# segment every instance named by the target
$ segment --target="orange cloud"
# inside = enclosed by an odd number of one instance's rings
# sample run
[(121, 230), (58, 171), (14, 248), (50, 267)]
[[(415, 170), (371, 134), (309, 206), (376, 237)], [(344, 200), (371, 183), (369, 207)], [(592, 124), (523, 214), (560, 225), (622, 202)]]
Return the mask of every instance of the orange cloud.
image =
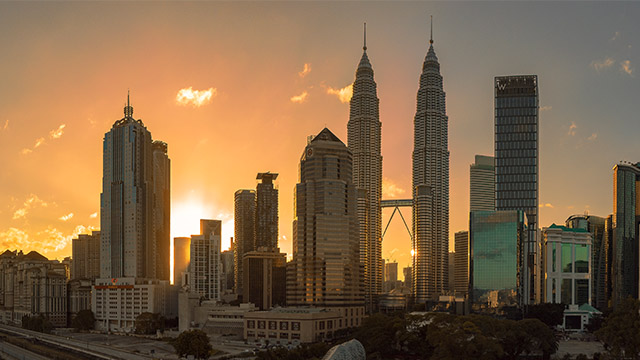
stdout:
[[(54, 140), (58, 139), (63, 136), (64, 130), (63, 130), (66, 126), (66, 124), (61, 124), (58, 128), (53, 130), (49, 132), (49, 138)], [(26, 148), (21, 151), (21, 153), (25, 155), (30, 153), (37, 148), (44, 144), (46, 141), (45, 137), (41, 137), (37, 139), (32, 149)], [(4, 126), (8, 126), (8, 119), (6, 125)]]
[(620, 63), (621, 71), (622, 71), (631, 76), (633, 75), (633, 72), (634, 70), (631, 64), (630, 60), (625, 60), (621, 62)]
[(298, 72), (299, 77), (302, 78), (303, 78), (311, 72), (311, 64), (309, 63), (305, 63), (302, 71)]
[(402, 194), (406, 192), (405, 190), (399, 187), (391, 180), (387, 178), (383, 178), (382, 187), (382, 192), (383, 198), (395, 198)]
[(609, 57), (608, 57), (601, 61), (593, 61), (590, 65), (597, 71), (611, 67), (615, 62), (613, 58)]
[(93, 219), (98, 217), (98, 213), (96, 212), (94, 213), (90, 215), (89, 214), (89, 218), (92, 218)]
[(193, 90), (192, 87), (180, 89), (176, 96), (176, 102), (180, 105), (186, 106), (190, 105), (194, 107), (199, 107), (208, 104), (211, 100), (213, 98), (217, 96), (217, 89), (212, 87), (206, 90)]
[(59, 220), (63, 221), (67, 221), (71, 219), (72, 217), (73, 219), (74, 214), (72, 213), (70, 213), (66, 215), (60, 217)]
[(51, 139), (56, 139), (60, 138), (63, 134), (64, 131), (63, 130), (66, 126), (66, 124), (62, 124), (56, 129), (51, 131), (50, 134)]
[(15, 220), (26, 216), (29, 210), (38, 206), (43, 207), (49, 206), (49, 204), (41, 199), (37, 196), (32, 193), (28, 199), (23, 203), (23, 206), (14, 212), (13, 219)]
[(291, 102), (297, 103), (301, 103), (305, 102), (308, 96), (308, 93), (309, 92), (305, 91), (299, 95), (293, 96), (290, 99)]
[(353, 92), (353, 84), (344, 87), (340, 89), (335, 89), (331, 87), (327, 87), (326, 93), (332, 95), (336, 95), (341, 102), (344, 103), (348, 103), (351, 99)]

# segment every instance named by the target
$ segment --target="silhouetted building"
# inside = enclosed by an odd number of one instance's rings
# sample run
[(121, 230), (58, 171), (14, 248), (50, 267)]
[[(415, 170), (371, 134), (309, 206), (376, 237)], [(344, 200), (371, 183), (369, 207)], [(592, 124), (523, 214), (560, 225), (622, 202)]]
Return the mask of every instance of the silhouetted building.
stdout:
[(352, 180), (352, 155), (345, 145), (326, 127), (308, 143), (301, 157), (298, 182), (295, 192), (293, 232), (293, 261), (288, 264), (287, 305), (292, 306), (303, 305), (341, 307), (352, 307), (351, 311), (364, 312), (362, 272), (359, 259), (358, 221), (356, 211), (356, 200), (357, 192)]
[(286, 253), (279, 253), (279, 249), (274, 249), (267, 247), (262, 247), (257, 250), (246, 253), (243, 258), (244, 276), (243, 282), (244, 286), (243, 301), (255, 304), (261, 310), (271, 309), (274, 306), (286, 306)]
[(453, 291), (455, 295), (467, 296), (469, 287), (469, 264), (470, 260), (469, 251), (469, 231), (461, 231), (455, 233), (454, 238), (455, 253), (454, 258), (454, 286)]
[(265, 173), (258, 173), (256, 179), (261, 181), (257, 186), (256, 194), (255, 219), (255, 242), (253, 250), (263, 247), (274, 249), (278, 248), (278, 189), (274, 186), (273, 181), (277, 179), (278, 174), (267, 172)]
[(639, 240), (638, 228), (640, 224), (640, 210), (637, 205), (640, 201), (640, 191), (638, 191), (638, 185), (640, 181), (640, 164), (621, 163), (614, 166), (613, 208), (612, 271), (612, 299), (614, 308), (621, 301), (630, 296), (637, 299), (638, 295), (639, 270), (639, 249), (638, 244)]
[(140, 120), (133, 119), (133, 108), (128, 101), (124, 111), (124, 118), (115, 122), (110, 131), (105, 134), (103, 146), (103, 182), (101, 198), (101, 243), (100, 278), (134, 277), (147, 278), (163, 278), (169, 281), (169, 245), (168, 221), (170, 214), (168, 185), (169, 181), (169, 161), (166, 155), (166, 144), (162, 143), (153, 144), (151, 134)]
[(380, 202), (382, 197), (381, 123), (379, 116), (379, 100), (377, 96), (377, 86), (374, 80), (374, 73), (366, 51), (366, 27), (365, 30), (365, 42), (363, 48), (363, 53), (357, 68), (353, 85), (353, 94), (350, 101), (350, 110), (348, 126), (348, 147), (353, 156), (353, 183), (356, 188), (366, 190), (357, 196), (362, 203), (357, 210), (361, 225), (360, 236), (360, 258), (364, 266), (364, 282), (365, 300), (368, 311), (372, 311), (377, 294), (381, 293), (383, 280), (381, 232), (382, 222), (382, 214)]
[(448, 138), (448, 117), (446, 113), (445, 96), (439, 62), (433, 47), (433, 41), (431, 37), (429, 49), (422, 67), (422, 73), (420, 77), (414, 126), (413, 173), (412, 181), (413, 207), (413, 241), (412, 245), (413, 293), (414, 299), (418, 303), (434, 300), (448, 289), (449, 214), (449, 161)]
[(405, 267), (403, 268), (404, 282), (404, 286), (410, 289), (412, 289), (412, 269), (409, 265), (409, 267)]
[(255, 236), (254, 237), (255, 226), (256, 198), (254, 190), (239, 190), (235, 192), (234, 204), (234, 228), (235, 250), (234, 254), (235, 280), (235, 292), (239, 295), (243, 295), (243, 268), (242, 261), (245, 253), (254, 250), (254, 246)]
[(234, 257), (235, 253), (234, 248), (235, 248), (233, 238), (231, 238), (231, 245), (228, 251), (223, 251), (221, 255), (222, 269), (222, 284), (223, 282), (222, 291), (225, 292), (233, 292), (234, 286), (234, 278), (235, 274), (234, 261)]
[(191, 235), (190, 248), (189, 279), (188, 281), (190, 292), (196, 293), (208, 300), (220, 300), (221, 290), (220, 292), (221, 262), (220, 256), (221, 250), (221, 230), (222, 222), (219, 220), (210, 220), (200, 219), (201, 235)]
[(191, 237), (175, 237), (174, 240), (174, 285), (180, 287), (187, 284), (182, 278), (188, 273), (188, 268), (190, 260), (190, 249)]
[(491, 156), (475, 155), (475, 163), (470, 165), (470, 211), (495, 211), (495, 187), (494, 164), (494, 158)]
[(72, 240), (72, 250), (71, 279), (87, 279), (94, 280), (100, 276), (100, 231), (93, 231), (91, 235), (85, 234), (79, 234), (77, 238)]
[(540, 284), (543, 279), (540, 275), (539, 256), (540, 242), (537, 238), (539, 194), (539, 159), (538, 82), (537, 75), (497, 76), (494, 83), (495, 97), (495, 191), (496, 197), (495, 210), (521, 210), (526, 212), (528, 223), (528, 243), (525, 248), (526, 272), (525, 284), (522, 295), (526, 304), (535, 303)]
[(553, 224), (551, 226), (542, 230), (542, 253), (543, 267), (546, 275), (543, 290), (543, 303), (562, 303), (568, 305), (576, 305), (591, 304), (591, 245), (592, 235), (584, 228), (570, 228)]
[(525, 260), (524, 256), (528, 233), (526, 216), (524, 211), (479, 211), (470, 213), (470, 228), (469, 233), (470, 255), (470, 295), (473, 307), (478, 311), (499, 312), (506, 307), (521, 307), (526, 304), (523, 296), (525, 281)]
[(607, 218), (595, 216), (584, 214), (586, 215), (572, 215), (566, 221), (566, 226), (570, 228), (587, 230), (592, 235), (591, 258), (591, 304), (601, 310), (607, 310), (609, 298), (610, 295), (607, 290), (610, 282), (610, 265), (609, 261), (610, 245), (609, 238), (606, 234), (606, 226)]

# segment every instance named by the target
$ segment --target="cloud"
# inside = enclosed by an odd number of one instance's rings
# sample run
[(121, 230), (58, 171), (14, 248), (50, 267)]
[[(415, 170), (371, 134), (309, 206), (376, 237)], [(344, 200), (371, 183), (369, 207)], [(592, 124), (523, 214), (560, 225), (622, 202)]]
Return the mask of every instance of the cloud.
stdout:
[(60, 217), (59, 220), (63, 221), (67, 221), (71, 219), (72, 217), (73, 219), (74, 214), (72, 213), (70, 213), (66, 215)]
[(45, 139), (44, 138), (40, 138), (36, 140), (34, 147), (34, 149), (37, 148), (42, 145), (45, 141)]
[(620, 31), (616, 31), (613, 36), (610, 40), (610, 41), (614, 41), (619, 38), (620, 34)]
[(550, 208), (554, 208), (554, 206), (550, 203), (542, 203), (538, 206), (541, 208), (545, 207)]
[(596, 133), (592, 133), (592, 135), (587, 138), (587, 140), (592, 141), (596, 140), (598, 136), (598, 134)]
[(335, 89), (331, 87), (327, 87), (326, 93), (332, 95), (336, 95), (342, 103), (348, 103), (351, 99), (353, 92), (353, 84), (351, 84), (339, 89)]
[(306, 91), (302, 91), (304, 92), (299, 95), (293, 96), (290, 99), (291, 102), (297, 103), (301, 103), (305, 102), (308, 96), (308, 92)]
[(92, 213), (94, 214), (89, 215), (89, 219), (90, 218), (94, 219), (98, 217), (98, 213), (96, 212)]
[(49, 227), (46, 229), (38, 232), (32, 237), (25, 231), (21, 229), (12, 227), (3, 232), (0, 232), (0, 247), (4, 249), (14, 249), (21, 250), (25, 253), (34, 250), (44, 254), (51, 252), (62, 250), (71, 244), (72, 239), (83, 233), (89, 233), (97, 228), (80, 225), (75, 227), (72, 233), (66, 234), (53, 227)]
[(49, 133), (51, 139), (58, 139), (63, 135), (64, 131), (63, 129), (66, 127), (66, 124), (61, 124), (57, 129), (53, 130)]
[(199, 107), (208, 104), (211, 100), (213, 98), (217, 96), (217, 89), (212, 87), (206, 90), (193, 90), (192, 87), (180, 89), (176, 96), (176, 102), (180, 105), (186, 106), (190, 105), (194, 107)]
[(21, 152), (23, 155), (26, 155), (32, 152), (32, 150), (27, 148), (24, 149), (22, 149)]
[(625, 60), (620, 62), (620, 70), (631, 76), (633, 76), (634, 69), (631, 65), (631, 64), (630, 60)]
[(569, 129), (568, 135), (573, 136), (575, 136), (577, 127), (577, 125), (572, 121), (570, 126)]
[(46, 207), (50, 204), (42, 200), (37, 196), (32, 193), (28, 199), (24, 202), (22, 207), (15, 211), (13, 217), (14, 220), (25, 217), (31, 208), (39, 207)]
[(9, 124), (9, 119), (6, 119), (5, 124), (4, 122), (3, 130), (6, 130), (8, 128)]
[(539, 111), (548, 111), (552, 110), (552, 106), (544, 106), (540, 107)]
[(391, 180), (388, 178), (383, 178), (382, 185), (382, 190), (383, 198), (395, 198), (405, 193), (406, 191), (398, 186)]
[(615, 62), (614, 58), (608, 57), (601, 61), (592, 61), (591, 66), (592, 67), (597, 71), (611, 67)]
[(302, 71), (298, 72), (299, 77), (302, 78), (303, 78), (311, 72), (311, 64), (309, 63), (305, 63)]

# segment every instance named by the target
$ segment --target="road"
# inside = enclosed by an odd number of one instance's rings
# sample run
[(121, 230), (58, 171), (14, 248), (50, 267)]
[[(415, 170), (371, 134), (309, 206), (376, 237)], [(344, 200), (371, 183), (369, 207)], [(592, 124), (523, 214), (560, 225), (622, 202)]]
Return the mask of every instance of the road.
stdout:
[(49, 360), (49, 358), (45, 357), (4, 341), (0, 341), (0, 353), (2, 354), (2, 358), (6, 359), (15, 360), (26, 360), (24, 359), (33, 360)]

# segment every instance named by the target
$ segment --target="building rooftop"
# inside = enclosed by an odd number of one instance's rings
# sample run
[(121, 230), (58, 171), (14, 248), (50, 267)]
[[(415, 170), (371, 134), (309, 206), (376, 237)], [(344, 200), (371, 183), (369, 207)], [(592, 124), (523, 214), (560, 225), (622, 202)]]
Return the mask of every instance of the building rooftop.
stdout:
[(564, 226), (560, 225), (556, 225), (555, 223), (548, 227), (550, 229), (559, 229), (563, 231), (566, 231), (580, 233), (587, 233), (588, 231), (584, 229), (580, 228), (571, 228)]

